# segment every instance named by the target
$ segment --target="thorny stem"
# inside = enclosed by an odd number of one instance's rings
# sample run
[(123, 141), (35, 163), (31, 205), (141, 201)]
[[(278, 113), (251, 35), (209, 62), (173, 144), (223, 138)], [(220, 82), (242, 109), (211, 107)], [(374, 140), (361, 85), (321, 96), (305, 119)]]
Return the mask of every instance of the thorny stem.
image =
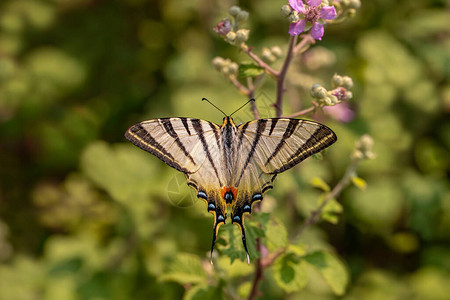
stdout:
[(284, 83), (288, 68), (293, 57), (294, 52), (293, 51), (295, 45), (297, 40), (297, 36), (291, 36), (285, 60), (281, 69), (277, 77), (277, 88), (275, 108), (276, 110), (276, 117), (281, 117), (282, 113), (282, 102), (284, 90)]
[(297, 232), (295, 239), (299, 238), (302, 233), (303, 233), (305, 229), (319, 221), (320, 216), (324, 208), (332, 199), (337, 197), (342, 191), (344, 187), (345, 187), (349, 184), (351, 179), (354, 175), (357, 167), (361, 161), (361, 159), (354, 159), (351, 164), (347, 167), (346, 171), (341, 179), (331, 191), (325, 196), (324, 200), (318, 208), (312, 212), (310, 217), (304, 222)]

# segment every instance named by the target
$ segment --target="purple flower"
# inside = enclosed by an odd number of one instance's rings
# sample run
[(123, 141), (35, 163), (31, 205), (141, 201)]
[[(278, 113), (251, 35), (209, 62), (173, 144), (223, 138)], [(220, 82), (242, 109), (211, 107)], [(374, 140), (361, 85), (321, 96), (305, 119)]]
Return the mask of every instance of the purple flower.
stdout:
[(302, 0), (289, 0), (289, 3), (292, 9), (299, 13), (304, 15), (304, 19), (302, 19), (295, 23), (291, 23), (289, 27), (289, 33), (291, 36), (298, 35), (305, 30), (306, 23), (312, 24), (311, 33), (312, 37), (317, 40), (321, 40), (324, 33), (324, 25), (317, 21), (321, 19), (332, 20), (336, 17), (336, 11), (334, 6), (324, 6), (320, 8), (322, 1), (320, 0), (308, 0), (308, 6), (305, 7)]

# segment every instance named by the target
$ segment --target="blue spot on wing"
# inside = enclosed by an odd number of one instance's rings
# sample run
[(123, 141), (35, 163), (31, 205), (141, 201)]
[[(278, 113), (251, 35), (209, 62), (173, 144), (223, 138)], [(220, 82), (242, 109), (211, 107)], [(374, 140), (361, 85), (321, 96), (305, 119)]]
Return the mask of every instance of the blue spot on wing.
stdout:
[(216, 208), (214, 204), (212, 203), (211, 202), (208, 206), (208, 210), (215, 210)]
[(202, 198), (206, 200), (207, 198), (207, 196), (205, 192), (201, 191), (199, 191), (197, 195), (198, 198)]

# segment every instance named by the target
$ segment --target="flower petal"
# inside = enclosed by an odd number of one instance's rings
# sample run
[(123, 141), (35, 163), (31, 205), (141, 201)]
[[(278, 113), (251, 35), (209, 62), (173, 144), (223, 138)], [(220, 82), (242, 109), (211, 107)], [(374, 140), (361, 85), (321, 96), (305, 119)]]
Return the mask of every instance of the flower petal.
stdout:
[(308, 5), (311, 7), (315, 7), (319, 6), (322, 2), (322, 0), (308, 0)]
[(304, 14), (306, 11), (303, 4), (302, 0), (289, 0), (289, 3), (292, 8), (296, 11)]
[(314, 23), (311, 29), (311, 35), (314, 39), (318, 40), (322, 40), (321, 39), (324, 33), (324, 26), (321, 24), (317, 22), (315, 23)]
[(291, 23), (289, 26), (289, 34), (292, 36), (298, 35), (302, 32), (303, 32), (305, 27), (306, 21), (304, 20), (300, 20), (299, 22), (295, 23)]
[(333, 20), (336, 16), (336, 11), (334, 6), (325, 6), (321, 9), (320, 14), (320, 18), (329, 20)]

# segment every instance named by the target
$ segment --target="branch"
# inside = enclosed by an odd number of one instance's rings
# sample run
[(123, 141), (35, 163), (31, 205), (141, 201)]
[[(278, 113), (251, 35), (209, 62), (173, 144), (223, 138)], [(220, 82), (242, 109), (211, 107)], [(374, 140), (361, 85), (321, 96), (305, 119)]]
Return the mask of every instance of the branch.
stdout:
[(303, 116), (308, 114), (311, 113), (315, 112), (319, 106), (315, 101), (312, 101), (313, 106), (312, 106), (308, 108), (292, 114), (290, 115), (285, 116), (283, 117), (289, 118), (293, 118)]
[(277, 77), (277, 90), (275, 107), (276, 111), (276, 117), (280, 117), (282, 114), (282, 102), (284, 90), (284, 83), (288, 68), (293, 57), (293, 50), (297, 40), (297, 36), (291, 36), (290, 39), (288, 48), (285, 60), (281, 69)]
[[(262, 278), (264, 266), (262, 262), (262, 258), (261, 257), (256, 260), (256, 265), (255, 276), (253, 280), (252, 285), (251, 291), (249, 295), (248, 300), (254, 300), (258, 293), (258, 285)], [(256, 247), (261, 254), (261, 243), (260, 238), (256, 239)]]
[(309, 47), (310, 45), (315, 43), (315, 39), (311, 37), (310, 33), (302, 36), (302, 41), (299, 42), (294, 48), (293, 52), (296, 54), (299, 52), (302, 53), (306, 51)]
[(250, 47), (249, 46), (245, 52), (261, 67), (264, 68), (266, 72), (275, 77), (279, 76), (279, 72), (275, 70), (266, 63), (261, 59), (260, 60), (259, 56), (252, 52), (252, 48)]
[(303, 233), (305, 229), (314, 224), (318, 222), (323, 209), (333, 198), (335, 198), (342, 192), (343, 188), (347, 186), (354, 175), (357, 167), (362, 159), (354, 159), (351, 164), (347, 167), (346, 171), (341, 179), (331, 191), (326, 195), (324, 200), (320, 206), (315, 210), (311, 214), (310, 218), (305, 221), (299, 229), (296, 235), (296, 240)]
[(228, 77), (231, 83), (243, 94), (250, 98), (250, 92), (248, 88), (244, 86), (241, 82), (238, 81), (234, 75), (232, 75)]

